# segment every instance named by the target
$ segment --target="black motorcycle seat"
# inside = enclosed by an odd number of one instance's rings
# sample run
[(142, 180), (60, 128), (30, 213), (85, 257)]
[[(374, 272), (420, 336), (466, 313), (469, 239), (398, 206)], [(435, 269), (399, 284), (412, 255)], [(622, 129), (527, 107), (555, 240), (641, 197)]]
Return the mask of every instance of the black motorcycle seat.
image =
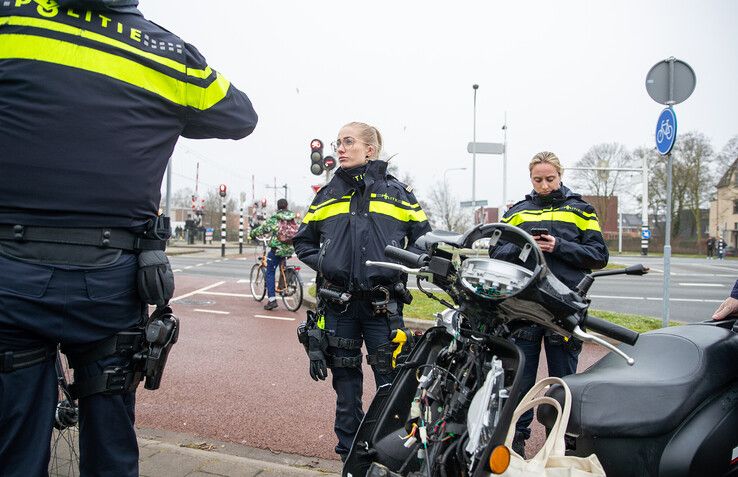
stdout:
[[(572, 393), (572, 408), (567, 430), (569, 434), (602, 437), (641, 437), (663, 435), (675, 429), (702, 401), (738, 378), (738, 334), (716, 326), (696, 324), (657, 330), (642, 334), (635, 346), (620, 345), (621, 349), (636, 360), (632, 368), (620, 357), (611, 352), (581, 374), (571, 375), (564, 378)], [(550, 406), (547, 413), (542, 405), (537, 419), (549, 427), (553, 422)], [(554, 386), (546, 393), (563, 402), (564, 396), (561, 386)]]

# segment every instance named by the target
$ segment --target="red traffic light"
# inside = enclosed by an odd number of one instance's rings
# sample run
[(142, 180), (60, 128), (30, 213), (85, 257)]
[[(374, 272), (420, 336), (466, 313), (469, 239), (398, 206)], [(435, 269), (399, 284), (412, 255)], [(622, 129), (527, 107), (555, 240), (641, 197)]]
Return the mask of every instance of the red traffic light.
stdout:
[(221, 184), (219, 187), (219, 194), (221, 197), (225, 197), (226, 195), (227, 188), (225, 184)]
[(310, 157), (311, 161), (310, 170), (312, 174), (316, 175), (320, 175), (324, 171), (323, 154), (323, 142), (319, 139), (313, 139), (310, 144), (311, 149), (311, 153)]
[(334, 157), (330, 156), (326, 156), (324, 159), (324, 165), (325, 169), (329, 171), (335, 168), (336, 164), (336, 160)]

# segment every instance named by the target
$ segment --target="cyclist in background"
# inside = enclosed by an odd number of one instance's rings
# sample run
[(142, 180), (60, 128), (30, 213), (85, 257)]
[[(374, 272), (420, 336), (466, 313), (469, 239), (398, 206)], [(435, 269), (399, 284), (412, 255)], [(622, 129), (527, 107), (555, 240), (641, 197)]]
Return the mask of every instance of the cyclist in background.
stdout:
[(277, 306), (275, 287), (275, 273), (277, 268), (283, 260), (292, 256), (294, 252), (292, 241), (299, 227), (295, 220), (295, 214), (288, 209), (288, 201), (280, 198), (277, 203), (277, 212), (264, 223), (251, 231), (250, 238), (254, 238), (261, 235), (271, 235), (268, 245), (270, 249), (267, 255), (266, 282), (268, 301), (264, 306), (264, 310), (274, 310)]

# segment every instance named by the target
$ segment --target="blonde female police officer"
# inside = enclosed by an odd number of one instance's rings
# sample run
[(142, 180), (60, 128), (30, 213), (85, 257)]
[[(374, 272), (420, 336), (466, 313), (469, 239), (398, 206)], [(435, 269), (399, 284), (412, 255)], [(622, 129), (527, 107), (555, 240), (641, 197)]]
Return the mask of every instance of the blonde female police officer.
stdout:
[[(331, 368), (337, 399), (335, 430), (339, 442), (334, 451), (345, 459), (362, 418), (362, 390), (361, 349), (362, 339), (366, 343), (368, 363), (372, 365), (377, 386), (391, 382), (395, 374), (391, 356), (399, 344), (391, 341), (399, 335), (411, 337), (404, 326), (401, 314), (402, 302), (408, 296), (399, 272), (383, 268), (365, 266), (365, 260), (385, 261), (384, 246), (412, 247), (415, 240), (430, 230), (427, 218), (409, 187), (387, 173), (387, 163), (378, 159), (383, 142), (378, 129), (363, 123), (353, 122), (341, 128), (334, 146), (340, 166), (332, 180), (318, 192), (294, 240), (297, 256), (305, 263), (318, 272), (319, 306), (317, 327), (311, 332), (310, 359), (310, 375), (315, 380), (327, 378), (326, 367)], [(324, 298), (321, 290), (329, 290), (337, 299)]]
[[(593, 207), (561, 183), (563, 169), (557, 156), (551, 152), (540, 152), (533, 157), (529, 164), (530, 178), (533, 189), (523, 200), (513, 205), (505, 214), (502, 221), (519, 227), (530, 233), (537, 229), (545, 229), (545, 233), (533, 234), (545, 257), (548, 267), (555, 276), (570, 288), (574, 289), (584, 275), (595, 269), (604, 267), (608, 263), (609, 254)], [(562, 377), (576, 372), (581, 342), (573, 339), (566, 341), (558, 335), (544, 331), (542, 327), (533, 324), (515, 331), (515, 342), (525, 355), (525, 362), (521, 393), (527, 392), (535, 382), (542, 342), (545, 346), (548, 369), (551, 376)], [(522, 416), (517, 425), (513, 448), (522, 456), (526, 440), (530, 435), (530, 425), (533, 415), (532, 410)], [(496, 258), (506, 254), (510, 251), (500, 250), (492, 253)]]

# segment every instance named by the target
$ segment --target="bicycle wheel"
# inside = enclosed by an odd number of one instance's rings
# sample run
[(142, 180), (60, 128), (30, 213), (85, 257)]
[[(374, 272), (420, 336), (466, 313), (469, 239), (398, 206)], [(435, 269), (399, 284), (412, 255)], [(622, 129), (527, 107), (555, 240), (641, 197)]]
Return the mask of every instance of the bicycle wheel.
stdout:
[(56, 364), (58, 391), (58, 400), (55, 415), (54, 428), (52, 432), (49, 466), (49, 477), (79, 477), (79, 432), (78, 425), (79, 415), (77, 402), (69, 395), (68, 386), (71, 381), (71, 372), (57, 350)]
[(282, 299), (285, 306), (289, 311), (297, 311), (301, 306), (303, 299), (303, 287), (302, 282), (297, 271), (291, 268), (287, 268), (285, 271), (285, 276), (286, 286), (282, 293)]
[(262, 301), (266, 295), (265, 278), (265, 268), (260, 265), (262, 264), (258, 263), (253, 265), (251, 269), (250, 276), (250, 285), (251, 291), (253, 296), (256, 301)]

